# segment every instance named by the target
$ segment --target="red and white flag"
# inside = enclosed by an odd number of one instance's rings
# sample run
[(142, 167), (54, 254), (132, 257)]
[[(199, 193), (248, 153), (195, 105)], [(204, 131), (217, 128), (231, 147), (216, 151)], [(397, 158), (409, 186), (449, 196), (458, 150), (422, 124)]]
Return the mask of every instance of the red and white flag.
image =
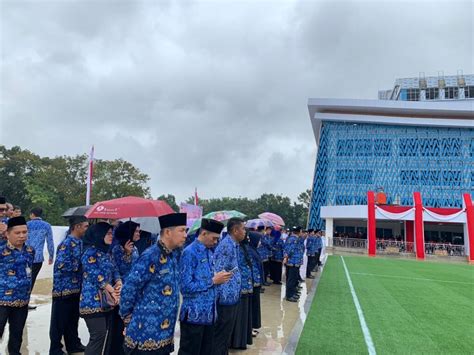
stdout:
[(197, 190), (197, 186), (195, 189), (195, 195), (194, 202), (196, 206), (198, 205), (199, 201)]
[(86, 198), (86, 205), (90, 205), (90, 200), (92, 189), (93, 171), (94, 151), (94, 146), (92, 146), (89, 157), (88, 166), (88, 171), (86, 185), (87, 183)]

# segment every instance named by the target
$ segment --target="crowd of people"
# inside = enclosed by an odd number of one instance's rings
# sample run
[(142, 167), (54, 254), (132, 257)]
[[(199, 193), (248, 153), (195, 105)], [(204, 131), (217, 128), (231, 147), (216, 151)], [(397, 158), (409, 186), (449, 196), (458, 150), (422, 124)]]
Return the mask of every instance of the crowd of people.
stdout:
[[(300, 269), (303, 265), (303, 254), (307, 254), (306, 278), (312, 279), (321, 264), (320, 257), (323, 244), (320, 230), (305, 230), (301, 227), (294, 227), (289, 230), (277, 230), (270, 227), (261, 227), (250, 230), (245, 227), (245, 221), (239, 218), (231, 218), (225, 227), (223, 223), (210, 219), (202, 219), (201, 227), (194, 235), (187, 235), (186, 214), (174, 213), (159, 217), (160, 233), (156, 235), (140, 230), (140, 225), (132, 221), (111, 224), (106, 221), (97, 221), (93, 224), (83, 216), (70, 217), (68, 234), (54, 250), (51, 226), (42, 219), (42, 208), (32, 208), (29, 222), (20, 214), (12, 215), (4, 197), (0, 198), (0, 338), (9, 322), (8, 352), (13, 355), (20, 354), (23, 330), (27, 318), (31, 291), (43, 261), (43, 250), (46, 242), (48, 253), (48, 263), (54, 264), (50, 329), (50, 355), (64, 354), (64, 345), (67, 353), (82, 352), (86, 354), (168, 354), (174, 351), (175, 322), (180, 321), (180, 334), (179, 354), (227, 354), (229, 349), (246, 349), (258, 335), (262, 322), (260, 298), (266, 287), (282, 285), (282, 271), (286, 270), (286, 301), (297, 302), (300, 296)], [(89, 343), (84, 347), (78, 335), (78, 324), (80, 316), (84, 319), (89, 332)]]

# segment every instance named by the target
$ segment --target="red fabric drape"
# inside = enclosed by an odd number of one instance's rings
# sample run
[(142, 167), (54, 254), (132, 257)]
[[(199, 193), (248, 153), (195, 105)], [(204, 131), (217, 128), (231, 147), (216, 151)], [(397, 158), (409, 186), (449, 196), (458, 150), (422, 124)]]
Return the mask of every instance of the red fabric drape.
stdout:
[(416, 255), (417, 259), (424, 259), (425, 257), (424, 239), (423, 216), (423, 209), (421, 196), (421, 192), (414, 192), (415, 216), (415, 225)]
[(368, 205), (367, 231), (368, 239), (368, 256), (376, 256), (376, 230), (375, 207), (375, 195), (373, 191), (368, 191), (367, 195)]
[(466, 208), (466, 215), (468, 235), (469, 245), (469, 254), (468, 259), (469, 263), (474, 263), (474, 207), (472, 203), (472, 199), (470, 194), (467, 193), (463, 195)]

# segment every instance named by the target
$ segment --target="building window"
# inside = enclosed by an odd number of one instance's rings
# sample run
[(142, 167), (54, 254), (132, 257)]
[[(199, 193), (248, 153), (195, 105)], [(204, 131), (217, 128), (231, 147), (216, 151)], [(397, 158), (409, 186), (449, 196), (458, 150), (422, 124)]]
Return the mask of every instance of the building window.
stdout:
[(419, 101), (420, 95), (420, 89), (413, 88), (409, 88), (408, 90), (407, 88), (407, 101)]
[(337, 156), (352, 156), (353, 154), (354, 148), (353, 139), (349, 139), (345, 140), (341, 139), (337, 141)]
[(357, 156), (372, 156), (372, 140), (370, 139), (356, 139), (355, 142), (355, 152)]
[(436, 138), (428, 139), (430, 138), (419, 139), (420, 155), (423, 156), (439, 156), (440, 154), (440, 147), (439, 140)]
[(427, 88), (426, 91), (426, 100), (435, 100), (439, 98), (439, 89), (437, 88)]
[(465, 98), (474, 98), (474, 86), (467, 86), (465, 87), (464, 88)]
[(458, 97), (458, 87), (446, 87), (445, 90), (445, 99), (457, 99)]
[(402, 184), (409, 185), (418, 185), (419, 183), (419, 172), (416, 170), (401, 170), (400, 173), (400, 180)]
[(399, 140), (399, 155), (402, 156), (417, 156), (418, 152), (418, 139), (414, 138), (404, 138)]
[(455, 156), (461, 156), (462, 152), (462, 143), (461, 139), (457, 138), (444, 138), (441, 140), (442, 156), (450, 157)]
[(350, 169), (337, 169), (336, 172), (336, 182), (339, 184), (348, 184), (353, 182), (353, 171)]
[(462, 180), (462, 172), (459, 170), (443, 170), (441, 176), (441, 185), (446, 186), (452, 187), (455, 186), (461, 186)]
[(373, 184), (373, 171), (371, 170), (363, 169), (359, 169), (354, 171), (354, 183), (357, 184)]
[(374, 155), (377, 156), (383, 156), (387, 157), (391, 155), (391, 140), (389, 139), (375, 139), (374, 142)]

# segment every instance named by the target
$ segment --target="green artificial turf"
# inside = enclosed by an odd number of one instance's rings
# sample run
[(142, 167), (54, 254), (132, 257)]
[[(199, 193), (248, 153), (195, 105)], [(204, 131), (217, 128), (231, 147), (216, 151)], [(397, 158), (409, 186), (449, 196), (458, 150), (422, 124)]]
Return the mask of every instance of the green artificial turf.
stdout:
[[(344, 258), (376, 349), (377, 354), (474, 354), (474, 267), (469, 265), (428, 262), (382, 258), (354, 257), (345, 256)], [(340, 256), (330, 256), (327, 262), (310, 311), (307, 317), (297, 350), (297, 354), (345, 354), (368, 353)]]

